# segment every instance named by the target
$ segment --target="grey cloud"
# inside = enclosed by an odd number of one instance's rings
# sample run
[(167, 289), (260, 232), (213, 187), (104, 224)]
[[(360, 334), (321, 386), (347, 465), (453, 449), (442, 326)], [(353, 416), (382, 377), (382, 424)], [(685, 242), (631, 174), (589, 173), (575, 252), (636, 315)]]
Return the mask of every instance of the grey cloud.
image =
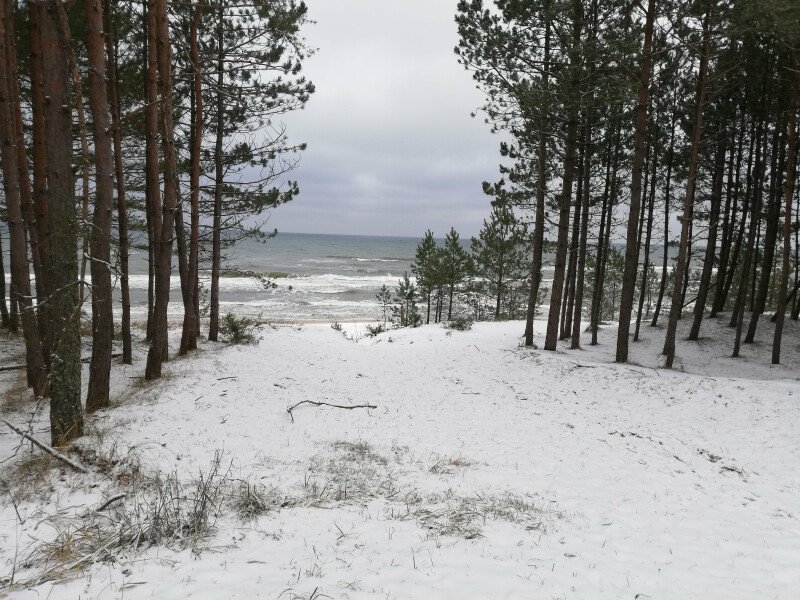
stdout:
[(302, 193), (290, 204), (275, 210), (270, 223), (284, 231), (397, 235), (421, 235), (429, 227), (442, 234), (452, 225), (465, 235), (475, 234), (488, 210), (488, 200), (481, 191), (481, 181), (498, 179), (498, 137), (490, 134), (486, 125), (469, 115), (483, 102), (468, 73), (458, 64), (452, 50), (457, 42), (454, 20), (455, 2), (436, 0), (409, 0), (401, 3), (384, 0), (308, 0), (310, 18), (317, 21), (305, 30), (309, 43), (320, 51), (307, 62), (306, 73), (318, 87), (307, 108), (286, 118), (291, 142), (307, 142), (309, 146), (292, 178), (299, 181)]

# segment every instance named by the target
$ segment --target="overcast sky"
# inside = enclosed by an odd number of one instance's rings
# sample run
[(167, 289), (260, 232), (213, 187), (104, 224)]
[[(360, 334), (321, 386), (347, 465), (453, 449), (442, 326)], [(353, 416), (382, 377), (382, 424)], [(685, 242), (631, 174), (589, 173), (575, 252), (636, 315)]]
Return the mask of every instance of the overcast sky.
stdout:
[(454, 20), (456, 0), (306, 0), (313, 23), (306, 28), (307, 42), (319, 52), (307, 61), (305, 72), (317, 88), (305, 110), (285, 118), (291, 142), (308, 142), (308, 148), (292, 178), (298, 180), (302, 192), (294, 201), (274, 211), (269, 224), (284, 232), (294, 232), (420, 236), (428, 227), (441, 236), (452, 226), (465, 236), (476, 234), (489, 210), (488, 198), (481, 192), (481, 181), (498, 179), (499, 137), (492, 135), (480, 116), (472, 119), (469, 114), (483, 103), (469, 73), (458, 64), (453, 49), (458, 40)]

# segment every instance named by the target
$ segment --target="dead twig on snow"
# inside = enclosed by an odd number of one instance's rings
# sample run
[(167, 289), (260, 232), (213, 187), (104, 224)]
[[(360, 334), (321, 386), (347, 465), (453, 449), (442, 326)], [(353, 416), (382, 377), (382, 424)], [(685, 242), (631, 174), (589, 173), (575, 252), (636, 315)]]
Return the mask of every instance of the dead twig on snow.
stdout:
[(287, 408), (287, 411), (293, 423), (294, 421), (293, 414), (293, 410), (303, 404), (309, 404), (315, 406), (325, 406), (350, 410), (358, 408), (373, 409), (377, 409), (376, 405), (367, 404), (351, 405), (343, 405), (311, 400), (303, 400)]

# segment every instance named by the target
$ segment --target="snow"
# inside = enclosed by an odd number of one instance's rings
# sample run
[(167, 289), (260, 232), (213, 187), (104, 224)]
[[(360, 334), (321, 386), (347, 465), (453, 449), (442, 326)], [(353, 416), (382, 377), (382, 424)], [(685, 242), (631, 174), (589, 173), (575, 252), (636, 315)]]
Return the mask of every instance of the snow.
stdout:
[[(756, 345), (743, 347), (743, 358), (729, 359), (732, 332), (722, 322), (705, 322), (701, 342), (679, 341), (677, 371), (660, 369), (663, 331), (643, 326), (643, 340), (632, 345), (632, 365), (612, 364), (614, 330), (602, 331), (599, 346), (554, 353), (521, 347), (523, 323), (479, 323), (464, 333), (432, 325), (363, 337), (363, 325), (350, 325), (342, 334), (325, 325), (263, 327), (256, 346), (203, 345), (198, 355), (169, 362), (163, 382), (140, 384), (143, 362), (114, 366), (115, 406), (91, 417), (92, 442), (124, 456), (134, 452), (148, 470), (174, 471), (187, 480), (208, 468), (218, 450), (230, 477), (262, 484), (291, 498), (346, 481), (345, 492), (316, 503), (297, 503), (246, 522), (226, 514), (216, 520), (215, 534), (192, 551), (155, 546), (139, 555), (119, 554), (117, 562), (99, 562), (63, 581), (7, 590), (8, 598), (171, 598), (435, 599), (439, 598), (716, 599), (791, 598), (800, 588), (800, 351), (800, 327), (788, 322), (784, 366), (768, 365), (771, 324), (763, 319)], [(53, 493), (18, 506), (23, 525), (4, 495), (0, 507), (0, 576), (11, 573), (15, 558), (51, 533), (36, 526), (45, 515), (83, 512), (119, 490), (114, 480), (55, 471)], [(348, 404), (376, 404), (377, 409), (298, 406), (290, 419), (286, 408), (303, 400)], [(19, 440), (5, 432), (0, 437), (0, 461), (13, 454)], [(17, 567), (16, 580), (30, 578), (36, 570)], [(12, 411), (6, 417), (24, 424), (30, 417)], [(46, 419), (40, 416), (33, 431), (44, 431)], [(545, 325), (537, 322), (537, 342), (541, 343)]]

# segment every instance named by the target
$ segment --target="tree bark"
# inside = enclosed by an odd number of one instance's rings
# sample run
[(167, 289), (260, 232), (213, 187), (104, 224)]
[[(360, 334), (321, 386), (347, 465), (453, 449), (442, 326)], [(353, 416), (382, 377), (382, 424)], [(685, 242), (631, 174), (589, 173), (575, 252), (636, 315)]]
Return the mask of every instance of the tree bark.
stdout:
[(197, 333), (199, 325), (195, 311), (199, 265), (199, 208), (201, 152), (202, 151), (203, 117), (202, 72), (201, 74), (198, 41), (198, 34), (205, 0), (198, 0), (190, 31), (190, 51), (193, 73), (194, 119), (192, 144), (190, 162), (190, 218), (191, 222), (188, 265), (188, 279), (190, 284), (189, 297), (190, 306), (186, 306), (180, 350), (181, 355), (197, 348)]
[(726, 189), (726, 199), (722, 227), (723, 234), (720, 246), (720, 256), (719, 265), (715, 282), (715, 295), (713, 300), (709, 318), (714, 318), (719, 311), (723, 310), (725, 299), (722, 295), (729, 264), (731, 247), (734, 233), (737, 224), (739, 171), (741, 164), (743, 141), (746, 130), (743, 115), (739, 129), (740, 133), (735, 148), (731, 148), (730, 156), (728, 162), (728, 171)]
[(744, 342), (748, 344), (754, 341), (760, 315), (765, 311), (775, 256), (775, 248), (780, 218), (780, 180), (778, 171), (783, 164), (783, 150), (785, 141), (780, 132), (780, 128), (776, 126), (773, 138), (772, 161), (770, 172), (770, 188), (766, 218), (766, 228), (764, 238), (762, 262), (757, 294), (754, 300), (753, 310)]
[(602, 278), (601, 267), (603, 262), (605, 235), (606, 217), (609, 210), (609, 198), (612, 163), (612, 154), (616, 152), (616, 146), (609, 139), (607, 146), (605, 165), (605, 175), (604, 188), (602, 196), (600, 221), (596, 247), (594, 274), (594, 284), (590, 309), (590, 329), (592, 334), (590, 345), (597, 345), (597, 336), (599, 324), (599, 304), (601, 297)]
[(32, 198), (34, 207), (39, 253), (39, 275), (35, 282), (37, 297), (37, 315), (45, 365), (49, 365), (50, 348), (52, 343), (52, 334), (47, 327), (50, 321), (48, 296), (50, 288), (49, 282), (50, 244), (46, 173), (46, 148), (45, 99), (42, 86), (42, 67), (41, 22), (44, 17), (43, 8), (41, 2), (28, 2), (29, 18), (29, 34), (31, 51), (30, 60), (32, 141), (32, 165), (33, 181)]
[(581, 72), (581, 58), (580, 39), (583, 23), (583, 3), (578, 0), (573, 4), (573, 27), (570, 54), (570, 67), (572, 71), (566, 102), (568, 106), (567, 128), (562, 189), (559, 199), (559, 219), (553, 280), (544, 350), (556, 351), (559, 331), (559, 320), (564, 284), (569, 226), (569, 214), (572, 196), (576, 154)]
[(648, 288), (648, 278), (650, 267), (650, 254), (654, 216), (654, 212), (656, 185), (658, 162), (658, 145), (657, 134), (651, 144), (653, 151), (651, 175), (650, 176), (650, 187), (647, 214), (647, 219), (645, 227), (644, 258), (642, 270), (642, 276), (635, 329), (633, 338), (634, 342), (639, 340), (640, 331), (643, 314), (645, 298)]
[(779, 364), (781, 356), (781, 347), (786, 308), (786, 296), (790, 266), (792, 213), (791, 209), (795, 177), (797, 146), (797, 124), (798, 98), (800, 94), (800, 51), (795, 50), (793, 55), (794, 61), (795, 79), (789, 109), (787, 129), (787, 147), (786, 176), (784, 182), (785, 211), (783, 229), (782, 268), (776, 312), (777, 316), (773, 340), (772, 355), (772, 364)]
[(641, 76), (636, 114), (632, 170), (631, 197), (629, 210), (625, 257), (621, 290), (618, 328), (617, 335), (616, 362), (621, 363), (628, 362), (629, 337), (639, 258), (639, 245), (633, 242), (637, 239), (637, 229), (641, 208), (643, 165), (647, 132), (649, 97), (650, 78), (652, 59), (652, 46), (655, 12), (655, 0), (649, 0), (646, 17), (644, 42), (641, 65)]
[(671, 196), (672, 173), (674, 161), (675, 132), (677, 116), (677, 111), (673, 108), (671, 124), (669, 148), (667, 155), (667, 170), (665, 180), (664, 203), (664, 238), (662, 250), (662, 269), (658, 294), (651, 323), (651, 327), (656, 327), (658, 322), (666, 289), (666, 284), (668, 275), (669, 255), (669, 242), (670, 234), (669, 223)]
[(693, 209), (698, 163), (698, 158), (703, 119), (703, 112), (705, 101), (711, 41), (711, 7), (709, 3), (704, 21), (703, 34), (703, 48), (700, 63), (699, 79), (690, 157), (681, 231), (681, 236), (676, 268), (675, 288), (673, 293), (663, 353), (666, 357), (665, 368), (672, 368), (675, 355), (675, 343), (677, 323), (682, 311), (683, 299), (683, 281), (686, 274), (687, 258), (687, 250), (689, 242), (689, 229), (693, 214)]
[[(162, 204), (160, 186), (159, 157), (158, 94), (158, 72), (155, 0), (143, 0), (147, 24), (146, 53), (146, 78), (145, 82), (146, 98), (145, 123), (145, 143), (146, 147), (145, 164), (146, 178), (145, 189), (148, 224), (149, 270), (147, 339), (152, 342), (156, 330), (155, 298), (155, 283), (159, 278), (159, 263), (158, 252), (162, 222)], [(165, 339), (160, 341), (159, 350), (166, 359), (167, 351)], [(159, 325), (166, 328), (166, 322)]]
[(50, 253), (48, 268), (50, 290), (48, 296), (50, 321), (48, 328), (52, 335), (49, 377), (51, 437), (53, 447), (62, 446), (83, 434), (83, 420), (81, 400), (81, 369), (79, 271), (77, 256), (79, 227), (75, 204), (75, 192), (72, 168), (72, 124), (69, 93), (70, 85), (70, 70), (68, 60), (71, 49), (61, 21), (59, 0), (48, 0), (41, 22), (42, 59), (42, 79), (47, 163), (46, 168), (50, 247), (59, 250)]
[(65, 41), (64, 49), (73, 87), (73, 104), (78, 117), (78, 128), (81, 147), (82, 196), (81, 207), (81, 231), (82, 247), (80, 267), (79, 295), (82, 303), (85, 298), (85, 275), (87, 260), (89, 252), (89, 235), (87, 235), (89, 215), (90, 160), (89, 156), (88, 133), (83, 102), (83, 95), (81, 79), (65, 7), (62, 1), (55, 0), (54, 4), (61, 33)]
[(20, 100), (14, 93), (15, 86), (10, 77), (14, 53), (10, 46), (14, 43), (11, 2), (4, 2), (0, 15), (0, 45), (2, 52), (0, 59), (0, 157), (2, 161), (3, 185), (6, 204), (10, 243), (10, 262), (13, 291), (18, 303), (25, 341), (28, 374), (36, 396), (47, 395), (47, 380), (40, 339), (31, 297), (26, 242), (19, 181), (18, 148), (19, 137), (16, 131), (16, 122), (13, 105)]
[[(533, 237), (531, 272), (531, 279), (526, 316), (525, 345), (529, 347), (533, 345), (533, 328), (540, 286), (541, 288), (545, 218), (545, 201), (547, 166), (547, 125), (548, 119), (547, 100), (542, 105), (541, 118), (539, 124), (539, 135), (538, 146), (535, 221)], [(550, 42), (551, 32), (549, 9), (549, 0), (545, 0), (543, 8), (545, 23), (545, 32), (543, 62), (542, 84), (543, 94), (546, 99), (549, 95)]]
[[(576, 174), (577, 182), (572, 223), (572, 231), (570, 237), (568, 251), (568, 262), (565, 286), (566, 292), (562, 301), (561, 328), (559, 339), (564, 340), (571, 336), (575, 289), (577, 283), (576, 279), (577, 259), (581, 227), (581, 206), (583, 197), (585, 140), (581, 139), (578, 143), (579, 160)], [(583, 134), (583, 126), (580, 133)]]
[(622, 149), (622, 132), (620, 115), (618, 107), (618, 113), (614, 123), (616, 130), (616, 139), (613, 152), (610, 180), (607, 180), (606, 186), (608, 190), (608, 207), (606, 211), (604, 231), (604, 237), (599, 238), (598, 261), (595, 283), (596, 302), (592, 301), (596, 311), (593, 316), (592, 337), (591, 345), (597, 345), (597, 339), (600, 323), (602, 319), (602, 306), (604, 291), (606, 268), (611, 247), (611, 235), (613, 211), (617, 200), (619, 179), (618, 174), (620, 160)]
[(167, 360), (167, 313), (169, 300), (172, 251), (172, 233), (177, 205), (177, 160), (174, 138), (172, 107), (172, 56), (166, 0), (153, 0), (150, 6), (155, 13), (152, 20), (156, 26), (157, 57), (159, 81), (159, 109), (162, 149), (164, 160), (164, 185), (161, 229), (157, 255), (158, 269), (158, 276), (156, 280), (155, 295), (153, 340), (148, 353), (145, 378), (151, 380), (161, 377), (162, 363)]
[(585, 121), (583, 139), (585, 144), (584, 157), (585, 164), (583, 174), (583, 195), (580, 236), (577, 263), (577, 277), (573, 309), (571, 339), (571, 349), (580, 349), (581, 327), (585, 280), (585, 268), (587, 248), (589, 205), (591, 197), (591, 163), (593, 147), (591, 137), (592, 127), (588, 114)]
[(2, 235), (0, 235), (0, 327), (7, 328), (9, 324), (9, 313), (6, 292), (5, 269), (2, 246)]
[[(748, 291), (751, 283), (755, 278), (750, 275), (756, 271), (756, 253), (759, 245), (762, 204), (763, 182), (766, 172), (765, 162), (767, 150), (766, 115), (762, 114), (759, 118), (755, 138), (755, 156), (753, 170), (748, 169), (748, 176), (747, 191), (750, 198), (750, 209), (751, 223), (750, 228), (753, 232), (753, 237), (748, 236), (748, 244), (745, 250), (751, 265), (747, 275), (742, 274), (739, 283), (741, 293), (737, 290), (730, 321), (730, 327), (738, 327), (740, 315), (746, 310)], [(766, 107), (767, 95), (767, 85), (765, 76), (762, 98), (762, 107)]]
[(214, 161), (215, 167), (215, 182), (213, 206), (212, 239), (212, 259), (210, 294), (210, 318), (208, 340), (213, 341), (218, 341), (219, 321), (219, 283), (221, 263), (221, 214), (224, 179), (223, 158), (224, 124), (224, 94), (223, 90), (224, 82), (225, 55), (224, 48), (224, 17), (222, 3), (218, 7), (217, 21), (217, 41), (216, 122)]
[(702, 272), (694, 308), (694, 317), (688, 338), (690, 340), (697, 340), (699, 335), (711, 282), (713, 268), (716, 255), (717, 234), (718, 228), (723, 183), (725, 167), (725, 139), (722, 135), (717, 145), (711, 195), (708, 232)]
[(120, 284), (122, 312), (121, 329), (123, 349), (122, 354), (122, 364), (132, 364), (131, 313), (131, 306), (129, 282), (129, 248), (128, 221), (125, 176), (122, 153), (122, 139), (120, 122), (119, 85), (117, 74), (117, 65), (118, 43), (113, 21), (112, 8), (116, 9), (116, 0), (112, 0), (105, 13), (106, 52), (108, 64), (108, 90), (111, 113), (111, 130), (113, 142), (114, 165), (117, 195), (118, 230), (119, 240)]
[(86, 40), (89, 65), (88, 88), (90, 109), (92, 116), (92, 132), (94, 148), (96, 184), (91, 239), (92, 315), (92, 351), (90, 363), (86, 411), (92, 412), (108, 406), (110, 399), (110, 376), (113, 332), (113, 314), (110, 251), (114, 172), (113, 163), (110, 108), (108, 101), (108, 85), (105, 77), (106, 71), (103, 5), (100, 0), (85, 0)]
[[(730, 267), (723, 283), (723, 297), (720, 301), (723, 305), (718, 309), (722, 311), (727, 300), (739, 262), (742, 245), (747, 232), (747, 220), (751, 207), (751, 191), (753, 176), (753, 160), (756, 144), (756, 137), (760, 135), (760, 130), (756, 125), (758, 120), (760, 128), (760, 119), (753, 117), (751, 121), (749, 136), (750, 141), (746, 169), (746, 182), (744, 198), (736, 239), (731, 252)], [(734, 305), (729, 326), (734, 327), (736, 323), (736, 317), (733, 313), (739, 308)], [(739, 189), (737, 184), (737, 196)]]

